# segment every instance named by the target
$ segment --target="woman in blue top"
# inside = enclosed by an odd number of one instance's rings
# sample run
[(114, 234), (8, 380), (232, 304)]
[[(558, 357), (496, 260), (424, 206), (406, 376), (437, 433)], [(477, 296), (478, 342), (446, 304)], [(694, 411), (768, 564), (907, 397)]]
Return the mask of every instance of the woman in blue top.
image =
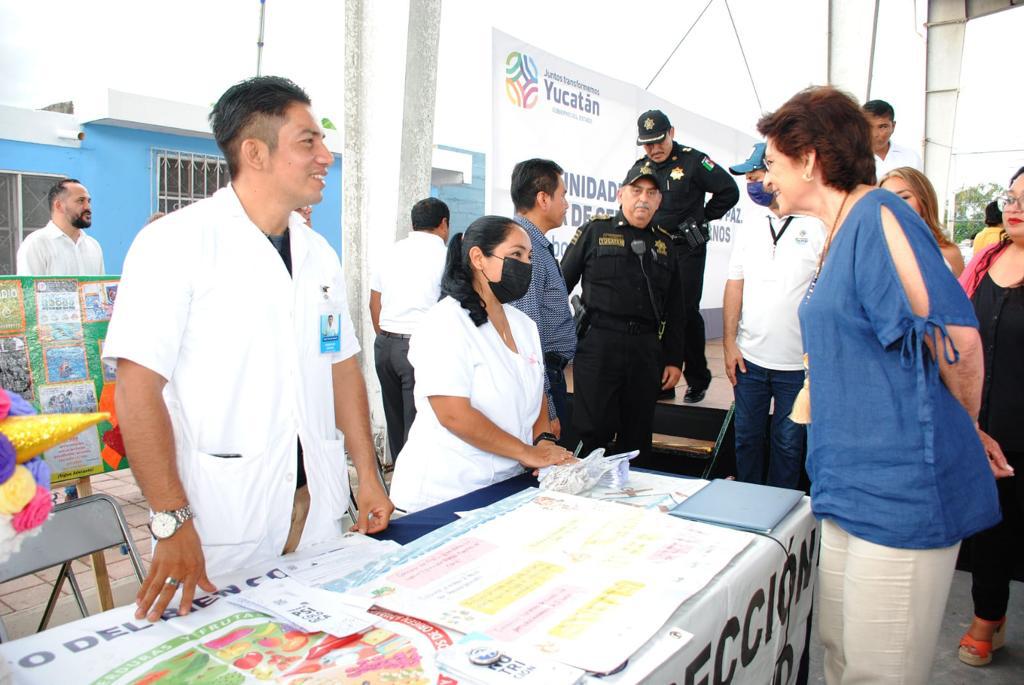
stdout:
[(976, 320), (971, 305), (947, 267), (926, 224), (900, 197), (874, 187), (875, 171), (868, 125), (854, 99), (832, 87), (817, 87), (800, 92), (777, 111), (760, 119), (757, 129), (767, 138), (765, 187), (776, 195), (780, 213), (815, 215), (829, 230), (819, 265), (799, 312), (809, 381), (808, 471), (813, 512), (823, 521), (818, 587), (819, 627), (824, 648), (827, 683), (927, 683), (960, 541), (1000, 520), (994, 478), (976, 429), (982, 382), (982, 356)]

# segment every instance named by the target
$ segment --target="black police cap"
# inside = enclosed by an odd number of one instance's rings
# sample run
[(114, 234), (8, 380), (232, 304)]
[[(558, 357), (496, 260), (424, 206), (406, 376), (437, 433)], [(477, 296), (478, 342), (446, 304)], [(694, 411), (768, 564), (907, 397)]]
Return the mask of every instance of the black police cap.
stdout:
[(650, 110), (640, 115), (637, 122), (638, 130), (637, 145), (640, 146), (647, 144), (659, 142), (663, 140), (672, 126), (667, 116), (659, 110)]
[(663, 191), (662, 185), (659, 178), (655, 175), (654, 171), (649, 162), (645, 160), (641, 160), (633, 165), (627, 173), (621, 185), (624, 186), (631, 185), (641, 178), (649, 178), (654, 184), (659, 191)]

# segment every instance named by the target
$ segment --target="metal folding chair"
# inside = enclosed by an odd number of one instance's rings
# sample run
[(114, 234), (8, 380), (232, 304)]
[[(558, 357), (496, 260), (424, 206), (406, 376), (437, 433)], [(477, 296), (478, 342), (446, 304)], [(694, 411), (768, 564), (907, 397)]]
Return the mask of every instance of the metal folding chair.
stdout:
[(144, 577), (144, 569), (123, 513), (115, 500), (108, 495), (96, 494), (69, 501), (55, 507), (51, 518), (43, 525), (38, 534), (24, 541), (19, 551), (0, 567), (0, 583), (11, 580), (55, 566), (61, 566), (38, 629), (42, 631), (48, 625), (65, 579), (69, 582), (74, 597), (83, 617), (88, 616), (85, 600), (71, 566), (73, 560), (116, 546), (125, 546), (140, 584)]
[(730, 427), (733, 423), (735, 411), (735, 403), (731, 403), (720, 426), (715, 440), (710, 440), (666, 434), (656, 433), (652, 435), (652, 447), (656, 451), (705, 462), (700, 477), (707, 480), (716, 464), (718, 456)]
[(705, 479), (709, 478), (716, 463), (720, 451), (727, 433), (734, 420), (735, 410), (735, 403), (733, 402), (730, 406), (724, 419), (720, 429), (711, 455), (705, 468), (702, 473), (701, 478)]

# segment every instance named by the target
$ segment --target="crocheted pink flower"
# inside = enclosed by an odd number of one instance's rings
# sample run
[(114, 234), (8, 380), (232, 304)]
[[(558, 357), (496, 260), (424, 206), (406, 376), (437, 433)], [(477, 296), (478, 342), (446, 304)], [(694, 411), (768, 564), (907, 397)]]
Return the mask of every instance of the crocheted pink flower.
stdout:
[(35, 495), (22, 511), (13, 516), (11, 523), (17, 533), (21, 533), (39, 526), (43, 524), (49, 515), (53, 506), (49, 490), (39, 485)]
[(0, 393), (0, 420), (7, 418), (11, 409), (11, 399), (7, 391), (5, 390)]

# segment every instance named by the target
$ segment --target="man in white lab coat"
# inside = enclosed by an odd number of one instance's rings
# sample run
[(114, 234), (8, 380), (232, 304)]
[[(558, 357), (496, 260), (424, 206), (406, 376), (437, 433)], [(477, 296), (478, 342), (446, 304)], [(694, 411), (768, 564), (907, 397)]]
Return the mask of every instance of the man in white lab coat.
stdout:
[(259, 76), (229, 88), (214, 107), (210, 119), (215, 138), (228, 163), (232, 184), (213, 195), (144, 227), (129, 250), (103, 357), (117, 360), (117, 411), (132, 470), (153, 512), (150, 527), (157, 541), (150, 570), (137, 596), (137, 617), (156, 621), (181, 586), (180, 613), (188, 613), (197, 584), (207, 592), (215, 589), (208, 578), (341, 534), (349, 491), (346, 451), (360, 476), (358, 530), (375, 533), (387, 526), (393, 507), (377, 477), (365, 385), (355, 356), (359, 349), (352, 327), (340, 263), (334, 250), (292, 210), (320, 201), (331, 158), (305, 92), (286, 79)]

